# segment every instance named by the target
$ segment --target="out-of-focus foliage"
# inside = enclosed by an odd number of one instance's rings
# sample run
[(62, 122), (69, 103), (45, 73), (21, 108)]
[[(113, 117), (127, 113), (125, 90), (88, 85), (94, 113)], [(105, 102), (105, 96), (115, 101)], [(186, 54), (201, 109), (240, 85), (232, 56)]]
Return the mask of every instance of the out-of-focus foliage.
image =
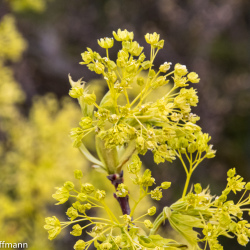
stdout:
[(6, 241), (21, 241), (28, 240), (31, 249), (36, 249), (49, 248), (43, 239), (44, 233), (41, 229), (44, 220), (43, 215), (51, 199), (49, 194), (53, 191), (54, 183), (58, 183), (72, 172), (72, 166), (82, 169), (86, 173), (87, 165), (79, 152), (71, 147), (70, 139), (67, 136), (68, 131), (79, 116), (79, 111), (74, 104), (65, 100), (60, 105), (55, 97), (49, 95), (43, 98), (37, 98), (31, 111), (28, 119), (20, 116), (9, 125), (6, 132), (8, 133), (7, 147), (7, 151), (3, 150), (1, 157), (1, 224), (2, 225), (1, 236)]
[(46, 6), (46, 4), (47, 0), (6, 0), (10, 5), (13, 10), (14, 11), (19, 12), (28, 11), (32, 10), (31, 11), (41, 12), (45, 10)]
[[(16, 110), (14, 106), (15, 103), (19, 103), (24, 100), (24, 94), (20, 87), (17, 83), (15, 79), (14, 80), (13, 72), (10, 67), (4, 66), (0, 59), (0, 112), (0, 119), (7, 118), (11, 119), (14, 115), (15, 117)], [(0, 124), (0, 127), (2, 130), (1, 126)]]
[(6, 59), (14, 61), (18, 61), (20, 58), (23, 52), (27, 47), (27, 43), (26, 42), (23, 38), (21, 34), (17, 31), (15, 23), (15, 19), (10, 15), (5, 15), (2, 19), (0, 23), (0, 60), (4, 60)]

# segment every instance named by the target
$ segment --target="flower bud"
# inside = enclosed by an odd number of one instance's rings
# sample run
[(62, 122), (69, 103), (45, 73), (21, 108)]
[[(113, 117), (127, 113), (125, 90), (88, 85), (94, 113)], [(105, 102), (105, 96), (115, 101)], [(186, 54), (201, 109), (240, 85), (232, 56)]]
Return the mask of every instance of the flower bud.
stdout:
[(74, 182), (68, 181), (64, 183), (64, 187), (68, 190), (70, 191), (74, 189), (74, 184), (72, 183)]
[(118, 67), (117, 66), (114, 61), (110, 60), (107, 62), (108, 69), (109, 68), (110, 70), (114, 70)]
[(149, 220), (144, 220), (144, 224), (146, 228), (150, 229), (153, 228), (153, 225), (151, 221)]
[(75, 178), (80, 180), (83, 176), (83, 174), (81, 170), (75, 170), (74, 172), (74, 176)]
[(250, 182), (248, 182), (245, 186), (246, 191), (247, 190), (250, 190)]
[(141, 67), (145, 70), (149, 69), (152, 64), (150, 61), (144, 61), (141, 65)]
[(175, 65), (175, 74), (180, 75), (178, 76), (183, 76), (187, 74), (188, 73), (187, 69), (185, 65), (182, 65), (178, 63)]
[(97, 190), (95, 196), (98, 200), (103, 200), (105, 198), (106, 194), (104, 190)]
[(198, 74), (194, 72), (192, 72), (187, 75), (189, 81), (193, 83), (198, 83), (200, 80), (200, 78), (198, 78)]
[(118, 185), (116, 194), (118, 198), (119, 197), (126, 197), (128, 194), (128, 187), (124, 184), (122, 183)]
[(78, 240), (74, 246), (74, 249), (77, 250), (84, 250), (86, 245), (84, 241), (82, 240)]
[(194, 190), (196, 194), (198, 194), (202, 192), (202, 188), (200, 183), (198, 183), (194, 185)]
[(95, 189), (93, 185), (88, 183), (84, 183), (86, 184), (82, 184), (81, 192), (83, 192), (87, 194), (91, 194)]
[(69, 91), (69, 95), (73, 98), (78, 98), (83, 95), (83, 88), (81, 86), (77, 86), (70, 89), (72, 90)]
[(227, 172), (227, 176), (231, 178), (235, 176), (236, 172), (235, 168), (232, 169), (231, 169)]
[(163, 197), (162, 194), (162, 193), (159, 187), (156, 188), (150, 192), (151, 196), (151, 198), (155, 200), (159, 200)]
[(93, 70), (98, 74), (102, 74), (103, 73), (105, 68), (103, 64), (98, 62), (97, 61), (94, 65), (94, 66)]
[(131, 217), (129, 215), (125, 214), (125, 215), (119, 217), (121, 218), (125, 221), (124, 222), (128, 224), (131, 223)]
[(72, 227), (73, 231), (69, 233), (72, 235), (75, 236), (81, 236), (82, 232), (82, 229), (80, 225), (78, 224), (77, 224)]
[(160, 72), (166, 73), (170, 68), (170, 66), (173, 64), (170, 62), (166, 62), (159, 67)]
[(102, 250), (108, 250), (112, 248), (112, 244), (108, 242), (104, 243), (103, 243), (99, 245), (99, 248)]
[(89, 117), (82, 117), (80, 123), (79, 121), (79, 125), (84, 129), (87, 129), (91, 127), (92, 125), (92, 119)]
[(144, 78), (142, 77), (138, 77), (137, 79), (137, 83), (139, 86), (143, 86), (145, 82), (144, 83)]
[(77, 196), (77, 200), (80, 200), (78, 201), (83, 202), (87, 200), (87, 195), (83, 193), (79, 193)]
[(161, 40), (157, 43), (156, 43), (155, 47), (159, 49), (162, 49), (164, 46), (164, 40)]
[(148, 215), (153, 216), (156, 212), (156, 207), (154, 206), (148, 209)]
[(68, 209), (66, 213), (66, 214), (71, 220), (72, 221), (76, 218), (78, 217), (78, 213), (76, 209), (72, 207), (68, 208)]
[(81, 54), (82, 58), (84, 62), (83, 64), (88, 64), (92, 61), (93, 57), (92, 58), (92, 53), (88, 51), (85, 51), (85, 52)]
[(92, 207), (93, 206), (89, 203), (85, 204), (84, 206), (86, 210), (90, 210)]
[(92, 94), (85, 94), (84, 97), (84, 101), (89, 105), (91, 105), (95, 103), (96, 101), (96, 96), (93, 92)]
[(144, 61), (146, 57), (144, 53), (143, 53), (139, 56), (138, 61), (139, 62), (143, 62)]
[(128, 167), (128, 172), (132, 174), (136, 174), (140, 171), (142, 163), (140, 160), (139, 156), (136, 154), (135, 153), (132, 157), (132, 160), (130, 164), (129, 162), (127, 169)]
[(237, 238), (238, 243), (243, 246), (247, 246), (246, 245), (249, 241), (248, 237), (244, 234), (239, 234)]
[(161, 182), (161, 187), (162, 189), (166, 189), (170, 188), (171, 184), (171, 182), (163, 182), (162, 184)]

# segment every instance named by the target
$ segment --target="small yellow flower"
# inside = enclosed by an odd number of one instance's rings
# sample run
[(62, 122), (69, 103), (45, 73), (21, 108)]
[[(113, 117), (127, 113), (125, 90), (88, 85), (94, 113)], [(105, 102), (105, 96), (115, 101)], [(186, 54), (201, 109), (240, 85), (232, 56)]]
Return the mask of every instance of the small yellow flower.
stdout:
[(200, 79), (197, 73), (193, 72), (189, 73), (187, 76), (189, 81), (193, 83), (199, 83)]
[(188, 72), (188, 71), (185, 65), (182, 65), (178, 63), (175, 65), (175, 74), (180, 75), (178, 76), (183, 76), (187, 74)]
[(159, 40), (160, 36), (160, 35), (155, 32), (152, 34), (147, 33), (145, 36), (145, 38), (146, 42), (152, 45), (156, 45)]
[(118, 29), (117, 33), (113, 31), (113, 34), (114, 38), (118, 41), (122, 41), (133, 40), (134, 36), (133, 32), (129, 32), (125, 29), (124, 31), (121, 31), (121, 29)]
[(51, 240), (55, 239), (57, 235), (61, 232), (61, 227), (60, 222), (54, 215), (53, 217), (49, 217), (45, 218), (46, 225), (44, 227), (47, 231), (48, 229), (49, 237), (47, 237)]
[(114, 43), (114, 39), (112, 38), (105, 37), (107, 38), (102, 38), (99, 40), (97, 40), (100, 47), (107, 49), (113, 47)]

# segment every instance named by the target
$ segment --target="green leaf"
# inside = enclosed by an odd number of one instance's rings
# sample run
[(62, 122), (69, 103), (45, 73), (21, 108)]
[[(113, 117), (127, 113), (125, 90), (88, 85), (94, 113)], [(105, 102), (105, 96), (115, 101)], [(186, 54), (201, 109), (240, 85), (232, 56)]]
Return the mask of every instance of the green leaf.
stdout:
[(120, 172), (122, 168), (130, 159), (135, 152), (136, 150), (136, 145), (135, 140), (134, 140), (130, 142), (127, 146), (122, 148), (118, 151), (119, 159), (119, 165), (117, 167), (117, 172)]
[(82, 143), (80, 147), (79, 148), (80, 152), (91, 162), (100, 166), (100, 167), (104, 168), (104, 164), (93, 156), (88, 150), (83, 143)]
[(105, 95), (101, 101), (99, 106), (102, 108), (104, 108), (111, 111), (111, 113), (116, 113), (115, 110), (114, 98), (112, 96), (110, 91), (108, 91)]
[(170, 213), (171, 209), (166, 207), (163, 214), (167, 217), (172, 228), (183, 236), (194, 249), (200, 249), (197, 242), (198, 238), (198, 233), (192, 229), (194, 228), (192, 227), (203, 228), (202, 220), (196, 217), (179, 213), (175, 212)]

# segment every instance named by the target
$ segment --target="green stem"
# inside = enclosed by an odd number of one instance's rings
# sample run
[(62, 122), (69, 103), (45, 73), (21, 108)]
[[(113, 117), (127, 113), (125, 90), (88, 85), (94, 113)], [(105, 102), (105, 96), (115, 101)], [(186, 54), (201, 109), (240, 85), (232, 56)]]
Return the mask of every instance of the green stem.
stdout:
[(165, 220), (164, 215), (163, 217), (163, 212), (161, 212), (155, 220), (153, 224), (153, 228), (150, 230), (150, 234), (148, 235), (154, 235), (158, 230), (160, 226)]
[(186, 181), (183, 193), (182, 198), (183, 199), (186, 195), (190, 180), (192, 173), (192, 171), (190, 171), (187, 175)]

